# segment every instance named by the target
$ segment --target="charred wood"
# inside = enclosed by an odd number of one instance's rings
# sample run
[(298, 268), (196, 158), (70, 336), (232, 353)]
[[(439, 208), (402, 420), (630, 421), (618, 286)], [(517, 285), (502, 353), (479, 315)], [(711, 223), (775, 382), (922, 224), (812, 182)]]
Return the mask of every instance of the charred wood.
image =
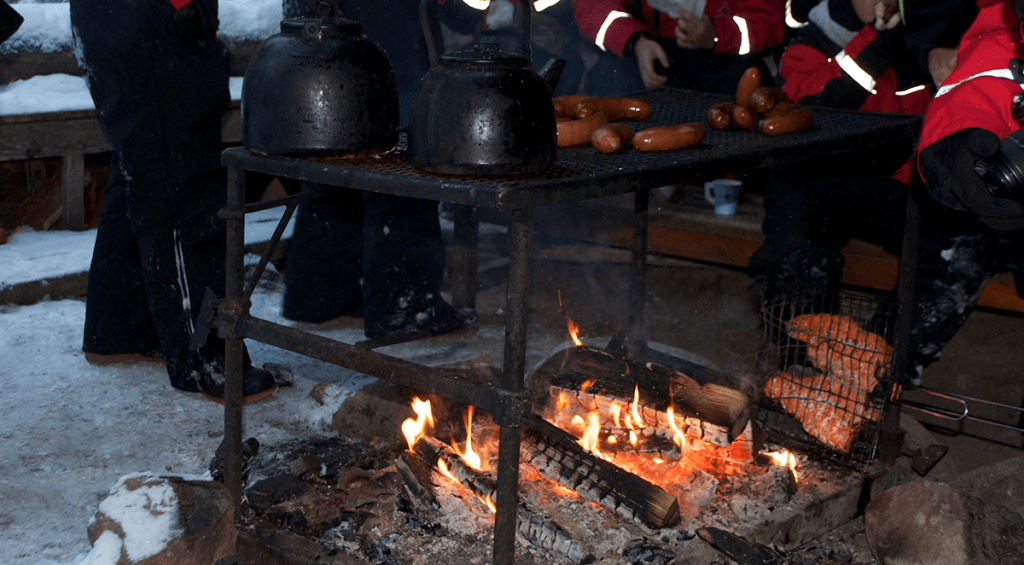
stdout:
[[(712, 383), (701, 385), (683, 373), (651, 363), (637, 364), (592, 347), (578, 346), (566, 352), (566, 359), (547, 383), (550, 396), (557, 398), (561, 397), (585, 410), (597, 410), (610, 421), (615, 418), (611, 405), (628, 406), (634, 403), (636, 393), (639, 397), (638, 404), (643, 407), (637, 411), (642, 421), (634, 423), (639, 427), (678, 428), (688, 436), (724, 447), (743, 431), (750, 417), (751, 403), (749, 396), (736, 390)], [(668, 416), (669, 406), (673, 409), (675, 422), (670, 424)]]
[(411, 495), (416, 499), (425, 502), (435, 509), (439, 506), (437, 502), (433, 487), (430, 481), (431, 467), (420, 457), (415, 452), (407, 450), (396, 459), (396, 467)]
[(576, 562), (582, 562), (591, 556), (581, 544), (573, 539), (570, 535), (555, 522), (519, 506), (517, 513), (517, 521), (516, 530), (526, 541), (544, 549), (561, 554)]
[(524, 417), (523, 442), (521, 448), (522, 460), (534, 466), (541, 475), (573, 490), (583, 498), (600, 505), (621, 516), (648, 527), (661, 528), (673, 525), (680, 519), (678, 500), (662, 488), (588, 453), (580, 447), (575, 437), (536, 416), (528, 415)]
[(697, 529), (697, 534), (700, 538), (713, 546), (719, 552), (742, 565), (782, 565), (784, 559), (769, 547), (749, 541), (742, 537), (722, 529), (711, 527)]

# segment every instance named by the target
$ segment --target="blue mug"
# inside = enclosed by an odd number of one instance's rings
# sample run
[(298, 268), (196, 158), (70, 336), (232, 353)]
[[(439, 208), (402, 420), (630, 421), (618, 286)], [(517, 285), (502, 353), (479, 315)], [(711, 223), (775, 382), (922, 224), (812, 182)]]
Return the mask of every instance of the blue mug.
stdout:
[(705, 199), (714, 206), (714, 210), (716, 214), (725, 215), (734, 215), (736, 212), (738, 200), (742, 187), (742, 182), (737, 180), (727, 179), (717, 179), (705, 183)]

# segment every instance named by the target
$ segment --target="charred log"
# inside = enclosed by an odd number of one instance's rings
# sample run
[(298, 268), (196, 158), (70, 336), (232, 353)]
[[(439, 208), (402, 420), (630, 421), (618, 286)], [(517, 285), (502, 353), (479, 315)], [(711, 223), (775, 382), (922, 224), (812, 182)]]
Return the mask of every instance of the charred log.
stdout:
[(573, 490), (583, 498), (600, 505), (617, 514), (645, 526), (659, 528), (670, 526), (680, 519), (678, 500), (660, 487), (592, 455), (580, 448), (575, 437), (536, 416), (530, 415), (524, 417), (523, 442), (521, 448), (521, 456), (524, 461), (533, 465), (541, 475)]
[[(637, 364), (589, 346), (579, 346), (566, 351), (566, 358), (546, 383), (550, 396), (577, 405), (584, 410), (597, 410), (610, 421), (616, 418), (611, 405), (626, 406), (633, 404), (638, 393), (638, 405), (644, 407), (637, 411), (642, 421), (633, 423), (638, 427), (677, 428), (687, 435), (722, 447), (726, 446), (743, 431), (750, 417), (751, 403), (749, 396), (736, 390), (714, 383), (701, 384), (684, 374), (653, 363)], [(670, 424), (668, 414), (669, 407), (673, 408), (675, 422)]]
[(590, 557), (590, 553), (555, 522), (526, 509), (521, 506), (517, 512), (517, 523), (516, 530), (525, 540), (541, 548), (561, 554), (576, 562), (582, 562)]
[(413, 451), (407, 450), (396, 459), (396, 467), (411, 495), (416, 499), (425, 502), (435, 509), (438, 505), (430, 479), (431, 470), (429, 465)]

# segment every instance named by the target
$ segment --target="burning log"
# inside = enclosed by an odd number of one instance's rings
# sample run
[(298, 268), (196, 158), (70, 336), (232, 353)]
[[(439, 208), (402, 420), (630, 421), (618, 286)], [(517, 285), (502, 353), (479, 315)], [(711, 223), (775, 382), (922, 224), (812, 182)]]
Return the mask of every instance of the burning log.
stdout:
[[(558, 372), (549, 379), (548, 388), (550, 396), (589, 411), (595, 410), (610, 421), (617, 417), (615, 406), (640, 405), (633, 415), (635, 426), (641, 428), (679, 429), (689, 436), (723, 447), (743, 432), (750, 417), (751, 402), (749, 396), (724, 386), (712, 383), (701, 385), (683, 373), (650, 363), (641, 366), (592, 347), (578, 346), (567, 351), (567, 357)], [(673, 408), (675, 422), (669, 422), (669, 408)]]
[(653, 528), (664, 528), (674, 524), (681, 518), (677, 499), (662, 488), (586, 452), (577, 442), (577, 438), (536, 416), (525, 416), (524, 420), (523, 441), (521, 448), (521, 456), (523, 460), (533, 465), (541, 475), (573, 490), (582, 497), (636, 523)]
[[(442, 461), (449, 476), (474, 493), (490, 507), (496, 493), (496, 483), (489, 474), (478, 472), (465, 463), (450, 447), (439, 440), (428, 436), (423, 436), (417, 439), (409, 460), (418, 460), (435, 468)], [(556, 552), (580, 563), (590, 555), (580, 543), (572, 539), (571, 535), (555, 522), (547, 519), (521, 506), (517, 510), (517, 519), (516, 530), (526, 541), (544, 549)]]

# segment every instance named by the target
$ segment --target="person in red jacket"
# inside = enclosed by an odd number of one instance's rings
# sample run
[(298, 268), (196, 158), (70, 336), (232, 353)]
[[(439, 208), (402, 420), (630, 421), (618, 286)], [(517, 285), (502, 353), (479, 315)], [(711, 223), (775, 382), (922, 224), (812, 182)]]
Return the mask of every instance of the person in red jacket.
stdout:
[(785, 38), (785, 4), (783, 0), (737, 0), (730, 2), (723, 0), (577, 0), (574, 16), (583, 36), (603, 50), (637, 63), (635, 69), (644, 86), (649, 88), (664, 85), (712, 92), (733, 93), (743, 72), (752, 65), (762, 68), (764, 76), (771, 76), (762, 56), (770, 50), (782, 44)]
[[(751, 272), (765, 284), (764, 303), (769, 307), (783, 299), (817, 301), (816, 308), (827, 310), (835, 306), (844, 265), (841, 249), (855, 237), (881, 246), (895, 256), (902, 252), (903, 228), (912, 169), (904, 155), (880, 155), (876, 150), (859, 156), (846, 171), (838, 172), (834, 162), (769, 177), (765, 183), (763, 231), (766, 239), (750, 261)], [(782, 89), (797, 103), (865, 111), (923, 114), (932, 100), (932, 81), (907, 47), (901, 13), (890, 9), (889, 0), (821, 0), (807, 12), (808, 23), (795, 34), (781, 58), (779, 78)], [(917, 382), (924, 367), (936, 361), (943, 347), (967, 318), (961, 294), (977, 294), (987, 281), (984, 251), (992, 241), (971, 217), (924, 202), (909, 361), (914, 373), (900, 377)], [(960, 258), (955, 262), (948, 259), (951, 254)]]

